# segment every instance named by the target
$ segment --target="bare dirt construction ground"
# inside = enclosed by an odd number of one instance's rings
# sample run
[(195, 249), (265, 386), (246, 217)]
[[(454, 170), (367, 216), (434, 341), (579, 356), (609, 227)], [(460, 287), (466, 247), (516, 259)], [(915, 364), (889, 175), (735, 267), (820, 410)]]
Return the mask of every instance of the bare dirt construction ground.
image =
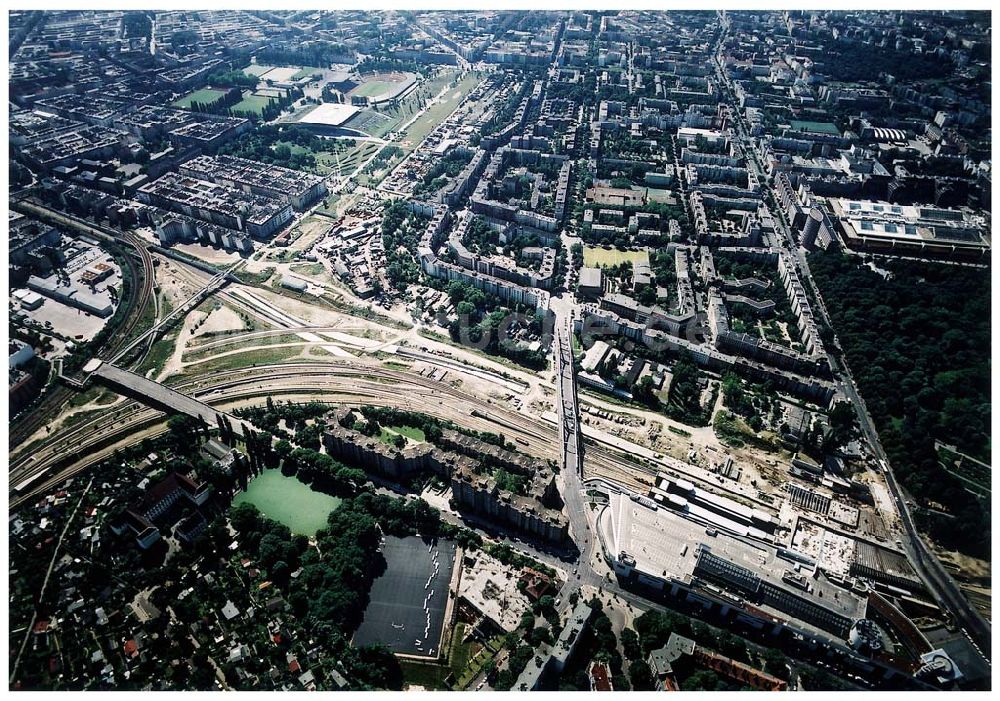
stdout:
[(278, 309), (314, 325), (325, 327), (336, 327), (343, 324), (349, 318), (352, 323), (356, 323), (356, 319), (306, 300), (301, 300), (262, 288), (254, 288), (253, 293)]
[(296, 227), (301, 233), (290, 243), (289, 248), (298, 251), (304, 251), (313, 245), (316, 241), (327, 233), (333, 225), (333, 222), (327, 218), (318, 216), (313, 216), (305, 219)]
[[(259, 273), (269, 268), (274, 268), (274, 262), (270, 260), (265, 260), (259, 258), (255, 257), (248, 259), (242, 269), (249, 273)], [(276, 253), (280, 253), (280, 251), (275, 251)], [(265, 250), (261, 248), (261, 252)]]
[(991, 617), (991, 562), (960, 553), (942, 550), (932, 543), (932, 549), (944, 567), (950, 571), (972, 604), (978, 608), (989, 620)]
[(209, 277), (203, 272), (184, 274), (191, 269), (166, 259), (162, 259), (156, 276), (161, 301), (166, 300), (172, 308), (176, 308), (197, 291), (193, 281), (195, 275)]
[(237, 313), (227, 306), (220, 306), (210, 312), (193, 335), (193, 338), (204, 337), (209, 337), (232, 331), (241, 331), (245, 329), (246, 325), (244, 321)]

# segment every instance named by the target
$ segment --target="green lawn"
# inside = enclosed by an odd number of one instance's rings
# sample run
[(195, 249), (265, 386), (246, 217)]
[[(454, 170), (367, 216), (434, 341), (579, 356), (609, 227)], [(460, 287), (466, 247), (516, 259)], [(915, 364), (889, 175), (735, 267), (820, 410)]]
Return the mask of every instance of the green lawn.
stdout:
[(459, 622), (455, 625), (452, 635), (451, 645), (449, 657), (449, 665), (456, 681), (458, 680), (469, 667), (469, 662), (472, 656), (473, 642), (462, 642), (465, 633), (466, 623)]
[(296, 73), (292, 76), (292, 80), (297, 80), (308, 77), (315, 73), (322, 73), (324, 69), (316, 67), (310, 67), (306, 66), (308, 67), (303, 67)]
[(317, 165), (324, 168), (325, 173), (335, 172), (340, 175), (346, 175), (352, 173), (362, 163), (380, 149), (379, 145), (371, 142), (362, 142), (358, 146), (345, 153), (337, 154), (326, 152), (316, 154)]
[[(456, 109), (459, 104), (480, 82), (479, 78), (470, 72), (454, 89), (449, 88), (440, 101), (429, 107), (425, 113), (407, 129), (403, 139), (403, 145), (412, 148), (418, 144)], [(432, 97), (454, 79), (454, 73), (449, 73), (446, 79), (432, 83), (430, 87)]]
[(486, 646), (480, 649), (465, 665), (461, 674), (457, 674), (453, 688), (459, 690), (464, 689), (497, 654), (503, 646), (503, 638), (494, 638), (489, 641)]
[(292, 271), (311, 276), (322, 276), (326, 271), (323, 265), (317, 262), (318, 263), (294, 264), (290, 267)]
[(212, 359), (186, 367), (180, 375), (173, 375), (167, 380), (168, 384), (176, 379), (182, 379), (183, 374), (188, 377), (195, 376), (206, 376), (218, 371), (241, 369), (252, 366), (290, 362), (302, 355), (302, 346), (289, 347), (263, 348), (250, 350)]
[(173, 103), (174, 107), (189, 109), (192, 103), (197, 102), (206, 104), (211, 103), (219, 99), (225, 95), (225, 91), (221, 90), (207, 88), (203, 88), (190, 93)]
[[(331, 151), (313, 151), (306, 147), (286, 141), (276, 141), (273, 148), (282, 145), (287, 146), (292, 154), (312, 153), (316, 161), (315, 173), (324, 176), (334, 172), (341, 173), (348, 173), (353, 171), (361, 160), (370, 155), (378, 148), (377, 144), (364, 143), (345, 152), (336, 153)], [(338, 169), (338, 158), (340, 165)]]
[(292, 154), (311, 153), (311, 149), (294, 143), (289, 141), (275, 141), (273, 148), (282, 145), (287, 146)]
[(418, 443), (426, 442), (426, 438), (424, 432), (420, 429), (408, 426), (388, 426), (383, 428), (378, 439), (392, 446), (395, 435), (402, 435), (411, 440)]
[(341, 198), (340, 194), (328, 194), (324, 199), (322, 205), (317, 210), (318, 213), (324, 213), (334, 217), (338, 217), (338, 209), (337, 205)]
[(255, 112), (262, 115), (263, 110), (274, 99), (269, 97), (256, 96), (248, 91), (243, 93), (243, 99), (231, 107), (234, 112), (246, 111), (244, 112)]
[(585, 246), (584, 251), (584, 266), (589, 267), (614, 266), (626, 261), (631, 261), (634, 263), (638, 261), (643, 261), (648, 263), (648, 252), (644, 251), (622, 251), (615, 249), (606, 249), (602, 247), (592, 246)]
[(366, 82), (350, 93), (352, 97), (356, 96), (361, 97), (377, 97), (387, 92), (391, 89), (392, 85), (388, 82), (375, 80), (377, 81)]
[(419, 686), (429, 690), (447, 690), (448, 688), (444, 681), (450, 672), (449, 668), (438, 664), (417, 662), (406, 660), (400, 660), (400, 667), (402, 671), (404, 683), (409, 686)]
[(238, 494), (233, 501), (234, 506), (245, 502), (253, 504), (262, 514), (287, 526), (293, 533), (311, 536), (326, 525), (328, 515), (340, 505), (341, 499), (316, 491), (294, 477), (285, 476), (279, 469), (270, 469), (262, 472), (249, 483), (247, 490)]

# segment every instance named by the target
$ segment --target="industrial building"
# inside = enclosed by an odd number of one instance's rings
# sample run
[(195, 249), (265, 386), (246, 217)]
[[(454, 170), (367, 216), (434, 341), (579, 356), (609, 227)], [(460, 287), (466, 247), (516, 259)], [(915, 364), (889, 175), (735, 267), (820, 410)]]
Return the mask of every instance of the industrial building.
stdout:
[(777, 634), (790, 618), (800, 622), (807, 631), (823, 632), (838, 640), (845, 640), (854, 622), (865, 617), (867, 598), (825, 576), (820, 570), (805, 571), (800, 562), (781, 557), (778, 548), (754, 537), (751, 527), (733, 527), (730, 514), (711, 510), (712, 500), (706, 500), (697, 516), (689, 503), (681, 506), (668, 497), (660, 500), (614, 492), (599, 517), (598, 528), (603, 548), (616, 574), (624, 580), (710, 607), (733, 611), (736, 619), (756, 628)]
[(990, 246), (984, 221), (961, 210), (925, 206), (901, 205), (884, 202), (830, 197), (829, 202), (832, 218), (842, 231), (844, 243), (848, 248), (864, 251), (950, 257), (955, 256), (970, 259), (976, 259), (988, 256)]
[(103, 318), (111, 316), (114, 311), (114, 305), (108, 295), (96, 293), (79, 284), (60, 280), (56, 275), (46, 277), (32, 276), (28, 279), (27, 285), (30, 289), (49, 298)]

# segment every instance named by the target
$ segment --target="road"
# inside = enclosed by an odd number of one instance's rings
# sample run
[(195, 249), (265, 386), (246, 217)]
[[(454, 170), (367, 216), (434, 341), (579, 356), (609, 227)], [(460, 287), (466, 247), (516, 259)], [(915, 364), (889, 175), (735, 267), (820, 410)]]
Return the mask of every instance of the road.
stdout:
[(571, 595), (585, 585), (597, 587), (603, 583), (603, 577), (594, 570), (592, 563), (599, 540), (591, 530), (587, 517), (588, 504), (584, 496), (582, 448), (572, 346), (572, 316), (566, 306), (558, 305), (556, 313), (554, 347), (561, 458), (562, 497), (570, 524), (570, 533), (580, 553), (578, 561), (561, 592), (560, 614), (569, 608)]
[(93, 481), (93, 476), (88, 482), (68, 519), (65, 524), (56, 543), (40, 590), (37, 595), (36, 602), (36, 607), (26, 631), (25, 636), (18, 653), (11, 668), (9, 683), (13, 684), (16, 677), (20, 661), (34, 628), (39, 609), (44, 599), (45, 594), (57, 557), (59, 557), (64, 539), (80, 507), (91, 488)]
[[(854, 407), (860, 427), (878, 463), (886, 468), (883, 473), (895, 501), (904, 532), (901, 539), (904, 551), (933, 596), (944, 605), (987, 659), (991, 654), (991, 627), (961, 592), (957, 584), (922, 540), (916, 527), (905, 496), (889, 463), (888, 457), (881, 444), (873, 422), (848, 367), (831, 355), (827, 349), (830, 366), (837, 375), (838, 385)], [(735, 103), (732, 82), (723, 67), (722, 49), (728, 25), (720, 37), (715, 57), (715, 70), (730, 102), (738, 145), (744, 151), (748, 163), (759, 178), (763, 189), (774, 194), (767, 182), (755, 148), (748, 134), (743, 117)], [(813, 291), (819, 313), (828, 327), (834, 329), (820, 291), (813, 281), (804, 249), (797, 245), (783, 212), (779, 210), (775, 219), (784, 240), (785, 247), (794, 254), (801, 279), (806, 281)]]

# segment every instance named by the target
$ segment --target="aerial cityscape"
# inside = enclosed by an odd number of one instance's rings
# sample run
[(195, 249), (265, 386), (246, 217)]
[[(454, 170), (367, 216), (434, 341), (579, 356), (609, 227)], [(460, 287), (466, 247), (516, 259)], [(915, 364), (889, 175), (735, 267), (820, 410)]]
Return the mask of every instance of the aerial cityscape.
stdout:
[(8, 11), (9, 690), (848, 691), (990, 690), (991, 686), (991, 13), (987, 11), (153, 10)]

